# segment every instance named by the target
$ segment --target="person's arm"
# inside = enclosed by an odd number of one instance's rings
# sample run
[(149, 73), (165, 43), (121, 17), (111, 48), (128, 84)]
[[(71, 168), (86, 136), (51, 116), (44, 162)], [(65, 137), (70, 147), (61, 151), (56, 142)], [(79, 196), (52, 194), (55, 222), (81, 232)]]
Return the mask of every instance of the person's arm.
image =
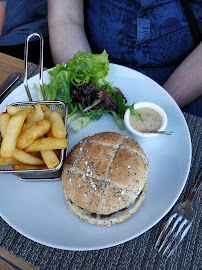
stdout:
[(83, 0), (48, 0), (48, 13), (49, 35), (50, 45), (53, 58), (55, 64), (61, 64), (62, 62), (66, 63), (70, 59), (72, 58), (77, 51), (87, 52), (91, 52), (91, 50), (85, 33), (84, 26)]
[(190, 103), (197, 98), (202, 95), (202, 41), (193, 51), (179, 66), (173, 73), (165, 83), (163, 86), (167, 91), (174, 99), (181, 108), (182, 108)]
[(4, 24), (5, 16), (5, 5), (3, 1), (1, 0), (0, 1), (0, 36), (1, 36)]

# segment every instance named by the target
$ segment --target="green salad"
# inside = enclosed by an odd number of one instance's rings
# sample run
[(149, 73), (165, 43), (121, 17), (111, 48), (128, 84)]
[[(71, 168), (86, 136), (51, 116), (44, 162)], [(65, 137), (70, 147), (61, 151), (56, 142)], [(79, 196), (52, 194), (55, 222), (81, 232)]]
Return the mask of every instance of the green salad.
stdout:
[[(44, 89), (46, 94), (47, 100), (61, 100), (66, 103), (68, 110), (68, 114), (67, 125), (73, 130), (77, 132), (88, 125), (89, 122), (100, 119), (103, 113), (111, 113), (113, 116), (119, 128), (122, 130), (124, 129), (123, 119), (126, 109), (130, 107), (131, 114), (135, 115), (142, 120), (141, 115), (136, 112), (133, 107), (134, 104), (130, 105), (126, 105), (127, 101), (120, 89), (114, 86), (109, 82), (106, 79), (109, 69), (109, 64), (108, 55), (106, 51), (100, 54), (83, 53), (79, 51), (74, 55), (73, 59), (69, 60), (66, 64), (58, 65), (48, 72), (50, 76), (49, 84), (44, 84)], [(38, 94), (40, 100), (43, 100), (43, 96), (40, 88), (35, 83), (33, 87)]]

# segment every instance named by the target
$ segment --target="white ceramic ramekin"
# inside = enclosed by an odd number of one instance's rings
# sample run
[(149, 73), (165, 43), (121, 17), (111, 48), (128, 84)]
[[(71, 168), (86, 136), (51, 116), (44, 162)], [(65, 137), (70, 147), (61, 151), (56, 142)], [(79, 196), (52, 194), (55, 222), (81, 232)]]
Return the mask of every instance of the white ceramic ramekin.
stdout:
[[(143, 133), (136, 130), (130, 125), (129, 119), (130, 113), (130, 109), (127, 109), (124, 116), (124, 122), (126, 127), (134, 138), (135, 139), (139, 141), (147, 141), (159, 135), (160, 134), (148, 133)], [(165, 112), (159, 105), (149, 102), (141, 102), (139, 103), (134, 104), (134, 109), (137, 109), (143, 107), (147, 107), (153, 109), (159, 113), (162, 119), (162, 124), (158, 131), (164, 131), (167, 125), (167, 116)]]

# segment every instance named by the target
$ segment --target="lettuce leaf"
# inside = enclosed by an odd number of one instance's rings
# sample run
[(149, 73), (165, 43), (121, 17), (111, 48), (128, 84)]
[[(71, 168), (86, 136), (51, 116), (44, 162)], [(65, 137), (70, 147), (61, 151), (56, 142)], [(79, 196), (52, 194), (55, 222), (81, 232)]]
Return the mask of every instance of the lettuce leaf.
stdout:
[(69, 115), (68, 114), (67, 121), (67, 125), (69, 125), (74, 121), (80, 117), (84, 116), (83, 115), (81, 111), (78, 111), (73, 114)]
[(70, 89), (71, 85), (70, 78), (70, 73), (64, 70), (61, 71), (61, 72), (56, 75), (56, 79), (55, 80), (57, 84), (57, 92), (60, 93), (61, 93), (61, 98), (64, 102), (69, 103), (71, 103)]
[(91, 110), (90, 111), (85, 113), (86, 117), (87, 116), (92, 120), (99, 120), (102, 116), (103, 114), (106, 110), (104, 108), (101, 107)]
[(110, 111), (114, 118), (120, 130), (124, 130), (125, 129), (124, 126), (123, 122), (119, 114), (118, 115), (115, 111), (111, 110)]
[(132, 106), (127, 106), (130, 110), (131, 115), (135, 115), (136, 116), (143, 122), (143, 119), (140, 113), (137, 112), (134, 108), (134, 104), (130, 105)]
[(70, 129), (71, 129), (76, 132), (77, 132), (84, 128), (88, 125), (91, 120), (88, 116), (81, 116), (83, 117), (79, 117), (77, 118), (69, 124)]
[(44, 100), (43, 95), (41, 90), (36, 84), (35, 82), (33, 85), (33, 88), (36, 92), (38, 94), (39, 100)]
[(69, 60), (67, 64), (66, 65), (66, 70), (71, 74), (70, 77), (71, 83), (77, 85), (81, 85), (90, 81), (95, 82), (101, 79), (105, 79), (108, 74), (109, 68), (109, 64), (108, 55), (104, 49), (103, 53), (99, 54), (83, 53), (79, 51), (73, 58), (73, 59)]
[(48, 73), (50, 76), (51, 77), (56, 78), (56, 77), (61, 71), (65, 70), (65, 64), (63, 63), (64, 64), (59, 65), (61, 64), (57, 64), (56, 67), (55, 66), (52, 70), (48, 71)]
[(50, 83), (48, 84), (44, 84), (44, 89), (46, 94), (47, 100), (56, 100), (56, 98), (58, 94), (58, 89), (57, 82), (55, 78), (50, 77)]
[[(50, 78), (50, 83), (48, 85), (44, 83), (45, 84), (43, 84), (46, 95), (47, 100), (56, 100), (57, 94), (58, 92), (57, 87), (57, 83), (55, 79)], [(36, 92), (38, 94), (39, 100), (44, 100), (43, 95), (41, 89), (42, 88), (39, 88), (34, 82), (33, 88)]]

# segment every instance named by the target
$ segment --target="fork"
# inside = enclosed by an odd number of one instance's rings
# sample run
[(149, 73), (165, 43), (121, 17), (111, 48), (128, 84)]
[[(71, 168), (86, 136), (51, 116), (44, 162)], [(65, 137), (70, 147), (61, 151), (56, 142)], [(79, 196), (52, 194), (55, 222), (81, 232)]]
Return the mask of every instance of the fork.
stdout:
[(162, 231), (155, 245), (155, 248), (159, 247), (158, 252), (162, 251), (162, 255), (165, 255), (166, 259), (167, 260), (174, 252), (187, 233), (191, 226), (194, 216), (194, 212), (192, 206), (192, 202), (197, 191), (201, 183), (202, 177), (202, 170), (201, 170), (198, 177), (195, 185), (192, 191), (185, 202), (182, 202), (176, 205), (176, 206), (172, 211), (170, 216), (168, 220), (164, 226)]

